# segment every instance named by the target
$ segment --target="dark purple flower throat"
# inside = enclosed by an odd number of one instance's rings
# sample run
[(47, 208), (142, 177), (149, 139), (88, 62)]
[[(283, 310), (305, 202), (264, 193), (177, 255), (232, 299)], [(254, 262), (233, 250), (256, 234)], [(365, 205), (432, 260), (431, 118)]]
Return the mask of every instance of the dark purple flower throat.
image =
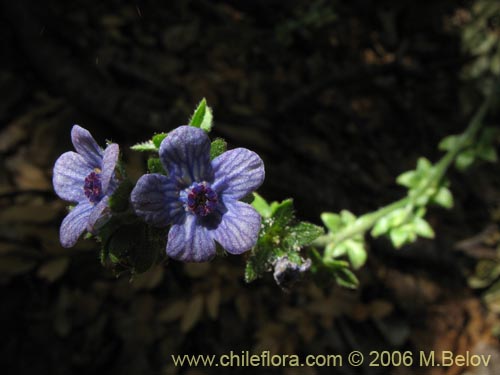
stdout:
[(199, 216), (206, 216), (213, 212), (217, 208), (218, 198), (217, 193), (205, 182), (200, 183), (193, 183), (190, 187), (185, 190), (186, 197), (185, 200), (186, 210), (191, 212)]
[(99, 202), (102, 197), (102, 188), (100, 175), (101, 171), (97, 168), (92, 172), (85, 178), (84, 185), (84, 191), (85, 195), (91, 203), (95, 203)]

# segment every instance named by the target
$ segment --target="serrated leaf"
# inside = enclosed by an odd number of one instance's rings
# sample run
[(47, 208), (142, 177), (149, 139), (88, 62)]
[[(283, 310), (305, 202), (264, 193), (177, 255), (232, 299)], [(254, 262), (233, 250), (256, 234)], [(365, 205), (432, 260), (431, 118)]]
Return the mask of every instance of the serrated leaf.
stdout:
[(434, 203), (448, 209), (452, 208), (454, 203), (453, 198), (453, 196), (450, 190), (446, 187), (441, 187), (435, 195), (433, 196), (432, 201)]
[(159, 134), (155, 134), (152, 139), (152, 143), (154, 144), (157, 149), (159, 149), (163, 140), (167, 137), (168, 134), (166, 133), (157, 133)]
[(304, 246), (309, 244), (313, 241), (320, 236), (324, 234), (324, 230), (320, 227), (308, 222), (301, 222), (290, 229), (288, 236), (291, 236), (298, 246)]
[(210, 153), (210, 159), (212, 160), (219, 156), (227, 150), (227, 144), (224, 139), (220, 138), (216, 138), (211, 144)]
[(335, 233), (336, 232), (342, 227), (342, 221), (340, 215), (334, 213), (330, 213), (326, 212), (321, 214), (321, 219), (325, 225), (329, 230), (330, 231)]
[(135, 151), (144, 152), (149, 152), (158, 151), (158, 149), (152, 141), (148, 141), (140, 143), (139, 143), (132, 146), (131, 149)]
[(365, 263), (367, 259), (367, 253), (362, 242), (352, 240), (348, 240), (344, 242), (347, 249), (347, 254), (350, 262), (353, 268), (357, 270), (362, 267)]
[(189, 125), (200, 128), (206, 131), (206, 132), (210, 132), (212, 125), (213, 118), (212, 111), (207, 105), (205, 97), (203, 98), (197, 107), (190, 120)]

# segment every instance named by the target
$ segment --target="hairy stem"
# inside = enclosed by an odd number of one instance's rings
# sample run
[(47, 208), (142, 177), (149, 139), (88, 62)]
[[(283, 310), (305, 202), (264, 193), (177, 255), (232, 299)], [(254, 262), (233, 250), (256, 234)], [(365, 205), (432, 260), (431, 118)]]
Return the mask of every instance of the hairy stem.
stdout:
[[(363, 235), (374, 226), (378, 220), (396, 210), (410, 205), (414, 205), (417, 200), (428, 193), (430, 189), (438, 187), (447, 171), (458, 155), (476, 136), (482, 125), (482, 121), (487, 112), (492, 100), (492, 95), (489, 95), (471, 120), (467, 128), (461, 135), (452, 149), (448, 150), (446, 154), (434, 165), (433, 169), (426, 182), (412, 194), (370, 213), (368, 213), (359, 218), (354, 224), (336, 233), (324, 235), (318, 238), (314, 241), (313, 245), (323, 247), (331, 243), (338, 244), (357, 235)], [(329, 258), (331, 254), (325, 254), (325, 258)]]

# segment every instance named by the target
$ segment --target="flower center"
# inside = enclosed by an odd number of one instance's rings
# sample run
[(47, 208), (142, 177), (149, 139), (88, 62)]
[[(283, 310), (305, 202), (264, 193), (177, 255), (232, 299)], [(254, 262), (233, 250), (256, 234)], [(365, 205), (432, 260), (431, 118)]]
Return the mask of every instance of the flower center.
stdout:
[(91, 203), (97, 203), (102, 197), (102, 187), (100, 177), (100, 169), (97, 168), (92, 172), (85, 178), (84, 185), (84, 193)]
[(211, 213), (216, 209), (218, 201), (218, 197), (216, 192), (211, 188), (207, 182), (203, 182), (201, 183), (195, 183), (185, 190), (185, 198), (186, 210), (190, 211), (199, 216), (206, 216)]

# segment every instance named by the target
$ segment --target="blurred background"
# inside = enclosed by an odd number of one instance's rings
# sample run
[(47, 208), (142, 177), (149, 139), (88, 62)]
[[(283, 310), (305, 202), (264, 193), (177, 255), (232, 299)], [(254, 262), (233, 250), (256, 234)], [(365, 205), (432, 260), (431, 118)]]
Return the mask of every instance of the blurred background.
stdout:
[[(256, 374), (328, 374), (332, 368), (242, 368), (238, 369), (174, 368), (169, 354), (223, 354), (245, 350), (304, 355), (379, 350), (446, 350), (493, 355), (489, 368), (335, 368), (337, 374), (500, 374), (499, 325), (500, 302), (497, 292), (500, 203), (500, 171), (497, 164), (478, 164), (463, 174), (452, 170), (450, 177), (455, 203), (453, 210), (432, 209), (428, 217), (437, 234), (436, 240), (421, 240), (396, 252), (386, 240), (371, 241), (368, 265), (358, 273), (362, 285), (356, 292), (305, 280), (289, 293), (283, 293), (270, 277), (247, 285), (243, 282), (244, 258), (224, 257), (207, 264), (169, 264), (134, 278), (118, 277), (100, 265), (98, 244), (84, 239), (73, 249), (61, 249), (57, 233), (67, 205), (53, 194), (51, 182), (52, 167), (59, 154), (71, 149), (70, 130), (75, 122), (89, 129), (101, 145), (107, 138), (120, 144), (130, 175), (135, 178), (145, 172), (145, 158), (128, 150), (130, 145), (185, 123), (203, 96), (214, 110), (215, 135), (225, 137), (231, 147), (245, 147), (257, 151), (265, 161), (267, 179), (259, 192), (271, 201), (294, 197), (298, 218), (319, 224), (320, 212), (348, 209), (359, 215), (401, 198), (406, 192), (393, 181), (400, 173), (413, 168), (419, 155), (434, 161), (441, 157), (436, 145), (444, 136), (461, 132), (482, 100), (478, 89), (493, 75), (500, 74), (500, 6), (493, 1), (331, 0), (223, 0), (122, 1), (0, 0), (0, 236), (0, 367), (3, 374)], [(492, 111), (487, 125), (498, 125), (500, 113)]]

